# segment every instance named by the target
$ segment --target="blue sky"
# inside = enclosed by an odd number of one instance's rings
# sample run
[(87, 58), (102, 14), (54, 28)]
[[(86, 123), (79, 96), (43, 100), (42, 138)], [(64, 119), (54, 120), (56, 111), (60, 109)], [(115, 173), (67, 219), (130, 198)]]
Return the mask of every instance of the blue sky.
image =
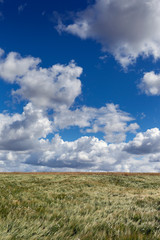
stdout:
[(66, 1), (62, 0), (56, 1), (37, 1), (26, 0), (22, 1), (0, 0), (0, 26), (1, 30), (0, 47), (0, 82), (1, 86), (0, 103), (0, 171), (119, 171), (142, 172), (160, 172), (160, 110), (159, 106), (160, 98), (160, 6), (159, 0), (130, 1), (126, 0)]

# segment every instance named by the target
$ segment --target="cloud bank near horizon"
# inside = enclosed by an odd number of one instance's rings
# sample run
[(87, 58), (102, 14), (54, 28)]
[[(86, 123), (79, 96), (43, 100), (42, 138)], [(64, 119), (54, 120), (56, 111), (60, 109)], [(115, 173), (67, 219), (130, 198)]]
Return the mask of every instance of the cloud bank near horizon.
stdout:
[[(75, 100), (82, 92), (80, 79), (83, 69), (73, 61), (66, 65), (57, 64), (47, 68), (40, 67), (41, 59), (30, 56), (24, 57), (17, 53), (11, 51), (7, 56), (1, 49), (0, 66), (0, 76), (2, 80), (12, 85), (17, 84), (18, 89), (11, 92), (13, 96), (17, 95), (21, 100), (25, 99), (27, 102), (23, 109), (22, 113), (0, 113), (0, 171), (28, 171), (32, 171), (33, 167), (38, 171), (72, 171), (76, 170), (83, 171), (151, 171), (155, 172), (160, 170), (160, 163), (158, 160), (160, 155), (159, 134), (160, 130), (157, 128), (148, 130), (144, 133), (138, 133), (132, 141), (125, 143), (127, 133), (131, 133), (135, 134), (139, 127), (134, 118), (128, 113), (121, 110), (118, 105), (111, 103), (101, 107), (97, 108), (82, 106), (78, 108), (74, 107)], [(74, 141), (65, 141), (60, 137), (59, 132), (62, 129), (66, 129), (77, 126), (86, 136), (83, 136)], [(102, 141), (94, 136), (87, 136), (89, 134), (94, 134), (102, 132), (104, 137)], [(48, 137), (49, 133), (54, 135), (50, 141)], [(49, 114), (49, 110), (53, 110), (53, 114)]]

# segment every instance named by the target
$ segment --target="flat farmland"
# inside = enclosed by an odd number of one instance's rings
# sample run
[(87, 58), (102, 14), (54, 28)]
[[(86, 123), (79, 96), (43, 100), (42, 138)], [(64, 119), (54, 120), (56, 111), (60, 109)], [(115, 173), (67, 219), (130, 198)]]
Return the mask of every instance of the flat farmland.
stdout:
[(30, 173), (26, 174), (20, 173), (0, 173), (0, 240), (20, 240), (24, 239), (35, 240), (121, 240), (139, 240), (143, 239), (152, 240), (156, 240), (160, 239), (160, 174), (99, 173)]

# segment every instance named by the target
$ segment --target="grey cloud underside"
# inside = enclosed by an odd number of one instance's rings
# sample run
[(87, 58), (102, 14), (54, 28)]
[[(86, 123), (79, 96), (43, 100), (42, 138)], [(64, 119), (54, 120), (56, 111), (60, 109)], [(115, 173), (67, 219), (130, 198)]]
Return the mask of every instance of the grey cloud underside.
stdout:
[[(117, 160), (113, 157), (116, 155), (114, 151), (116, 149), (112, 146), (108, 147), (107, 143), (94, 137), (82, 137), (73, 142), (69, 142), (63, 141), (57, 134), (50, 144), (48, 144), (46, 150), (46, 144), (43, 150), (38, 153), (34, 151), (26, 161), (27, 164), (40, 165), (52, 167), (57, 168), (61, 167), (64, 168), (80, 169), (93, 170), (111, 169)], [(43, 142), (42, 147), (43, 149)]]
[(10, 116), (6, 114), (0, 114), (0, 119), (1, 123), (0, 130), (0, 149), (3, 150), (11, 150), (16, 151), (29, 150), (34, 148), (35, 149), (39, 147), (39, 141), (38, 139), (43, 137), (45, 138), (51, 131), (52, 133), (52, 125), (47, 116), (42, 110), (34, 108), (32, 104), (28, 103), (24, 108), (24, 110), (22, 114), (17, 114)]
[(54, 159), (50, 159), (49, 163), (48, 161), (47, 163), (43, 161), (39, 162), (40, 156), (41, 158), (42, 153), (38, 153), (40, 154), (35, 154), (31, 155), (29, 159), (26, 159), (28, 160), (24, 163), (28, 164), (40, 166), (45, 166), (53, 168), (64, 168), (87, 169), (91, 169), (94, 165), (93, 163), (83, 162), (84, 163), (77, 161), (77, 159), (73, 159), (72, 161), (69, 160), (65, 162)]
[(148, 129), (146, 132), (142, 133), (138, 133), (134, 139), (125, 145), (125, 146), (123, 150), (131, 154), (142, 155), (148, 154), (152, 154), (160, 152), (160, 131), (158, 128), (154, 128), (152, 129)]
[(128, 148), (127, 143), (111, 144), (107, 144), (103, 141), (93, 137), (84, 137), (80, 138), (75, 141), (71, 142), (65, 142), (57, 135), (53, 140), (53, 142), (49, 144), (45, 150), (38, 152), (40, 153), (35, 152), (31, 153), (27, 159), (26, 159), (25, 163), (32, 165), (42, 166), (60, 169), (60, 168), (69, 170), (73, 170), (77, 169), (81, 171), (117, 171), (150, 172), (154, 172), (159, 171), (160, 167), (160, 161), (158, 160), (160, 155), (160, 149), (159, 153), (155, 154), (154, 149), (148, 151), (144, 151), (144, 148), (138, 148), (137, 152), (133, 151), (131, 152), (127, 152)]
[[(138, 158), (133, 155), (123, 151), (125, 144), (111, 144), (106, 146), (106, 143), (97, 139), (93, 138), (81, 138), (73, 142), (64, 142), (62, 139), (59, 143), (60, 138), (55, 137), (53, 144), (51, 143), (47, 144), (41, 143), (41, 147), (39, 150), (26, 153), (22, 152), (14, 152), (10, 151), (4, 152), (0, 152), (0, 171), (6, 170), (7, 171), (17, 171), (17, 169), (27, 171), (76, 171), (77, 169), (80, 171), (120, 171), (145, 172), (155, 172), (160, 170), (160, 164), (157, 160), (159, 154), (147, 154)], [(77, 146), (77, 142), (81, 142), (81, 146)]]
[[(41, 68), (39, 65), (41, 60), (30, 56), (23, 58), (18, 53), (12, 52), (5, 56), (4, 50), (0, 49), (0, 77), (5, 81), (11, 84), (18, 84), (19, 89), (12, 93), (28, 100), (28, 102), (21, 113), (14, 114), (0, 113), (0, 171), (6, 170), (9, 171), (17, 169), (27, 171), (31, 171), (35, 169), (46, 171), (50, 169), (54, 171), (66, 170), (95, 171), (138, 171), (144, 171), (144, 166), (146, 171), (155, 171), (160, 168), (158, 160), (158, 155), (154, 156), (155, 161), (151, 167), (151, 156), (156, 153), (160, 153), (159, 140), (159, 129), (151, 129), (144, 133), (139, 133), (130, 143), (125, 143), (126, 134), (129, 132), (135, 133), (139, 126), (130, 114), (121, 110), (118, 105), (108, 104), (102, 107), (98, 108), (83, 106), (79, 108), (72, 109), (75, 100), (81, 93), (81, 82), (79, 78), (82, 72), (82, 68), (77, 66), (73, 61), (66, 65), (55, 64), (50, 68)], [(100, 140), (95, 137), (83, 137), (71, 142), (63, 141), (59, 135), (55, 135), (50, 142), (47, 138), (50, 133), (54, 134), (60, 130), (76, 126), (85, 133), (95, 133), (102, 132), (104, 135), (104, 140)], [(53, 110), (53, 115), (48, 116), (48, 110)], [(139, 160), (135, 155), (140, 156)]]
[[(73, 61), (66, 65), (62, 65), (58, 64), (54, 65), (50, 68), (41, 68), (39, 65), (41, 61), (39, 58), (34, 58), (30, 56), (24, 58), (15, 52), (10, 52), (6, 57), (2, 48), (0, 51), (0, 77), (11, 84), (15, 83), (19, 85), (19, 89), (11, 92), (14, 95), (18, 95), (31, 101), (30, 106), (32, 105), (33, 110), (31, 116), (27, 115), (27, 119), (25, 120), (20, 119), (19, 125), (20, 125), (15, 135), (27, 127), (22, 125), (29, 123), (29, 117), (31, 122), (34, 122), (34, 112), (39, 111), (35, 109), (41, 109), (41, 115), (45, 115), (47, 117), (45, 112), (49, 109), (53, 109), (54, 113), (52, 126), (54, 130), (64, 129), (73, 126), (77, 126), (87, 132), (90, 133), (104, 132), (106, 141), (113, 142), (124, 141), (127, 132), (135, 132), (139, 126), (135, 123), (129, 123), (135, 120), (127, 113), (120, 110), (118, 105), (110, 104), (106, 104), (106, 106), (98, 109), (94, 108), (84, 107), (70, 111), (70, 107), (74, 104), (75, 98), (79, 96), (81, 92), (81, 82), (79, 78), (82, 72), (82, 68), (77, 66)], [(9, 127), (16, 130), (14, 125), (19, 123), (15, 119)], [(29, 138), (31, 145), (35, 145), (31, 142), (36, 139), (33, 137)], [(10, 131), (6, 124), (5, 131)], [(17, 137), (22, 139), (22, 135)], [(22, 113), (23, 117), (26, 113)], [(27, 147), (29, 143), (26, 142)], [(43, 121), (46, 123), (47, 120)]]
[(157, 0), (130, 0), (132, 1), (124, 0), (97, 0), (94, 5), (90, 5), (84, 11), (78, 12), (72, 24), (65, 26), (60, 20), (57, 29), (59, 32), (64, 31), (78, 36), (83, 39), (91, 38), (101, 43), (102, 45), (103, 51), (109, 51), (122, 65), (124, 67), (134, 62), (138, 56), (142, 56), (147, 57), (151, 55), (156, 59), (160, 57), (160, 2)]
[(160, 163), (160, 153), (156, 153), (152, 154), (149, 158), (149, 162), (154, 163)]

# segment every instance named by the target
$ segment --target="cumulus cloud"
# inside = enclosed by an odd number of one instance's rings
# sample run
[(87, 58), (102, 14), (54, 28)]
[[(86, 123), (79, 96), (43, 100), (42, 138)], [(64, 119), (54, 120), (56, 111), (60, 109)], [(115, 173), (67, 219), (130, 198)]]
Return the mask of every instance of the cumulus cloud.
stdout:
[[(43, 166), (39, 166), (35, 167), (36, 166), (26, 164), (25, 162), (29, 154), (20, 152), (6, 151), (1, 151), (0, 154), (0, 172), (32, 172), (51, 171), (51, 168)], [(55, 170), (54, 168), (53, 171)]]
[[(11, 142), (7, 141), (14, 146), (6, 148), (0, 151), (0, 171), (78, 171), (109, 171), (142, 172), (155, 172), (160, 170), (160, 163), (158, 160), (158, 155), (152, 153), (156, 149), (146, 152), (146, 151), (136, 154), (135, 151), (128, 151), (128, 143), (108, 144), (106, 142), (95, 137), (90, 137), (86, 136), (70, 142), (68, 141), (64, 141), (57, 133), (51, 141), (41, 138), (38, 140), (37, 138), (44, 133), (44, 137), (50, 130), (46, 130), (42, 131), (42, 126), (33, 141), (27, 134), (37, 130), (38, 132), (39, 127), (33, 123), (34, 128), (28, 126), (29, 130), (25, 129), (22, 130), (24, 136), (26, 136), (32, 145), (28, 145), (28, 149), (22, 148), (20, 141), (26, 145), (25, 139), (22, 139), (21, 136), (17, 132), (16, 140), (19, 136), (19, 142), (15, 146), (13, 137)], [(1, 139), (0, 144), (3, 143)]]
[(153, 71), (145, 73), (142, 79), (141, 78), (141, 82), (138, 87), (147, 95), (160, 95), (160, 74), (157, 74)]
[(51, 142), (43, 139), (40, 142), (40, 146), (37, 150), (27, 151), (0, 151), (0, 171), (32, 171), (30, 172), (39, 171), (105, 171), (146, 172), (156, 172), (160, 170), (160, 163), (158, 159), (159, 154), (151, 154), (143, 156), (134, 156), (130, 154), (123, 150), (125, 143), (115, 144), (108, 144), (103, 141), (93, 137), (82, 137), (72, 142), (63, 141), (59, 135), (56, 135)]
[[(65, 141), (57, 134), (50, 142), (47, 138), (47, 135), (55, 130), (55, 126), (60, 128), (64, 128), (76, 124), (82, 127), (85, 127), (91, 131), (93, 127), (92, 121), (95, 123), (99, 113), (102, 118), (107, 118), (108, 113), (108, 122), (113, 120), (114, 116), (119, 113), (124, 116), (124, 126), (128, 129), (126, 121), (133, 120), (127, 113), (120, 111), (116, 105), (110, 104), (98, 110), (95, 108), (90, 108), (84, 107), (84, 109), (78, 109), (74, 111), (67, 110), (67, 115), (65, 111), (63, 116), (57, 116), (57, 122), (49, 121), (48, 117), (43, 109), (36, 108), (32, 103), (29, 103), (25, 106), (22, 114), (15, 114), (11, 115), (7, 114), (0, 114), (0, 162), (0, 171), (4, 170), (9, 171), (74, 171), (78, 170), (83, 171), (130, 171), (133, 163), (133, 158), (128, 166), (128, 162), (131, 156), (123, 150), (125, 143), (113, 144), (108, 144), (106, 142), (95, 137), (91, 137), (85, 136), (71, 142)], [(67, 121), (68, 115), (73, 116), (69, 119), (72, 121)], [(112, 117), (111, 116), (116, 108), (117, 109)], [(117, 124), (120, 128), (121, 123)], [(115, 126), (112, 134), (114, 135)], [(125, 131), (123, 128), (121, 132)]]
[(54, 113), (53, 120), (54, 118), (54, 124), (55, 128), (60, 129), (68, 128), (72, 126), (77, 126), (81, 128), (89, 127), (91, 125), (91, 121), (95, 119), (95, 117), (97, 109), (95, 108), (94, 108), (83, 106), (83, 107), (75, 109), (76, 110), (71, 110), (67, 108), (62, 109), (62, 111), (58, 111)]
[(30, 103), (28, 103), (24, 108), (24, 110), (22, 114), (15, 114), (11, 115), (5, 114), (0, 114), (0, 149), (2, 150), (23, 151), (28, 150), (35, 149), (39, 147), (39, 138), (45, 138), (48, 134), (48, 133), (52, 132), (52, 125), (48, 118), (41, 109), (37, 109)]
[(107, 171), (130, 172), (154, 172), (159, 171), (160, 167), (160, 162), (155, 161), (151, 163), (151, 158), (153, 154), (138, 157), (131, 154), (123, 150), (126, 144), (127, 143), (112, 144), (108, 144), (104, 141), (98, 139), (94, 137), (82, 137), (76, 140), (71, 142), (65, 141), (58, 135), (53, 138), (51, 143), (45, 140), (41, 141), (41, 146), (40, 151), (33, 151), (29, 154), (24, 162), (28, 165), (35, 166), (35, 168), (42, 167), (47, 167), (55, 171)]
[(42, 108), (46, 110), (51, 107), (54, 111), (54, 130), (68, 128), (72, 126), (77, 126), (82, 129), (87, 133), (92, 133), (103, 132), (105, 135), (105, 140), (108, 142), (120, 142), (125, 140), (126, 134), (128, 132), (134, 132), (139, 126), (135, 123), (128, 123), (134, 120), (128, 113), (120, 110), (118, 105), (110, 104), (106, 104), (106, 106), (98, 109), (84, 106), (78, 109), (72, 110), (70, 108), (73, 104), (76, 98), (81, 92), (81, 81), (78, 79), (82, 72), (82, 68), (75, 65), (73, 61), (68, 64), (70, 65), (64, 65), (56, 64), (49, 68), (41, 68), (39, 64), (41, 60), (38, 58), (33, 58), (32, 56), (22, 57), (17, 53), (11, 52), (5, 57), (4, 51), (1, 48), (0, 53), (1, 56), (0, 61), (0, 77), (4, 80), (10, 83), (18, 83), (19, 89), (11, 91), (13, 95), (20, 96), (32, 102), (33, 105), (37, 108)]
[(126, 136), (126, 132), (135, 132), (139, 127), (137, 123), (133, 123), (129, 124), (127, 123), (134, 120), (129, 114), (125, 112), (120, 110), (118, 105), (111, 104), (107, 104), (106, 107), (101, 107), (101, 108), (97, 110), (95, 119), (92, 124), (92, 127), (87, 129), (87, 132), (91, 132), (95, 133), (100, 132), (104, 132), (105, 134), (105, 140), (108, 142), (121, 142), (125, 140)]
[(79, 78), (82, 72), (82, 68), (77, 66), (73, 61), (68, 64), (70, 65), (64, 65), (56, 64), (49, 68), (43, 68), (39, 67), (40, 59), (31, 57), (30, 56), (22, 58), (19, 54), (14, 52), (10, 52), (6, 58), (1, 53), (0, 66), (0, 77), (4, 80), (11, 83), (16, 83), (21, 87), (17, 90), (12, 92), (13, 95), (18, 95), (25, 99), (27, 99), (32, 102), (35, 106), (39, 107), (56, 109), (66, 107), (70, 107), (73, 103), (75, 99), (81, 92), (81, 81), (77, 78)]
[[(94, 137), (82, 137), (72, 142), (63, 141), (58, 134), (53, 139), (51, 143), (47, 143), (43, 142), (41, 147), (42, 151), (36, 152), (31, 154), (29, 158), (26, 161), (27, 164), (47, 166), (54, 168), (68, 168), (88, 170), (104, 170), (104, 164), (105, 166), (105, 170), (110, 170), (117, 160), (115, 156), (115, 147), (113, 146), (108, 147), (107, 143)], [(114, 153), (111, 157), (110, 151)], [(123, 151), (123, 155), (125, 154)]]
[[(153, 129), (149, 130), (145, 133), (140, 133), (129, 143), (124, 143), (127, 132), (135, 132), (139, 127), (132, 117), (127, 113), (121, 110), (118, 105), (110, 104), (100, 108), (96, 108), (84, 106), (73, 110), (72, 106), (76, 98), (81, 92), (81, 83), (79, 78), (83, 70), (73, 62), (66, 65), (56, 64), (49, 68), (43, 68), (39, 66), (41, 59), (30, 56), (22, 58), (18, 53), (11, 52), (5, 57), (4, 51), (0, 48), (0, 77), (4, 80), (11, 84), (17, 84), (20, 88), (11, 93), (22, 96), (30, 102), (23, 108), (23, 112), (14, 114), (0, 113), (0, 171), (76, 171), (77, 169), (81, 171), (146, 171), (155, 171), (160, 168), (156, 160), (150, 165), (152, 154), (158, 154), (160, 150), (158, 143), (160, 136), (159, 129)], [(55, 135), (50, 141), (47, 134), (53, 134), (61, 129), (69, 128), (76, 125), (86, 133), (94, 133), (103, 132), (105, 137), (103, 141), (95, 137), (82, 137), (74, 141), (64, 141), (59, 135)], [(49, 108), (53, 109), (53, 116), (46, 114)]]
[(121, 110), (120, 110), (118, 105), (110, 104), (106, 104), (106, 106), (104, 107), (99, 108), (95, 108), (83, 106), (82, 108), (73, 111), (66, 109), (62, 109), (64, 110), (60, 112), (56, 112), (54, 116), (54, 124), (56, 127), (61, 129), (70, 127), (71, 126), (77, 126), (81, 128), (85, 128), (84, 131), (88, 133), (92, 133), (103, 132), (105, 135), (105, 140), (108, 142), (120, 142), (125, 140), (127, 131), (128, 132), (135, 132), (139, 127), (137, 123), (132, 123), (128, 124), (128, 122), (130, 122), (134, 120), (129, 114)]
[(95, 4), (89, 6), (83, 11), (77, 13), (73, 24), (65, 25), (60, 20), (57, 29), (59, 31), (64, 31), (78, 36), (83, 39), (91, 38), (102, 44), (103, 50), (112, 53), (116, 60), (118, 60), (122, 65), (124, 67), (134, 62), (138, 56), (149, 57), (147, 56), (151, 55), (156, 59), (160, 57), (160, 4), (159, 0), (130, 0), (132, 1), (124, 0), (96, 0)]
[[(18, 53), (14, 52), (10, 52), (6, 57), (6, 59), (4, 56), (4, 51), (5, 50), (1, 49), (0, 70), (0, 77), (4, 79), (6, 81), (12, 83), (16, 82), (20, 79), (27, 74), (28, 71), (31, 71), (37, 67), (37, 65), (42, 61), (38, 58), (35, 58), (30, 56), (23, 58)], [(4, 58), (2, 58), (3, 56)]]
[(142, 133), (142, 132), (137, 134), (135, 138), (133, 140), (126, 144), (123, 150), (129, 153), (138, 155), (153, 154), (160, 152), (160, 130), (157, 128), (151, 128), (153, 129), (148, 129), (146, 132)]

